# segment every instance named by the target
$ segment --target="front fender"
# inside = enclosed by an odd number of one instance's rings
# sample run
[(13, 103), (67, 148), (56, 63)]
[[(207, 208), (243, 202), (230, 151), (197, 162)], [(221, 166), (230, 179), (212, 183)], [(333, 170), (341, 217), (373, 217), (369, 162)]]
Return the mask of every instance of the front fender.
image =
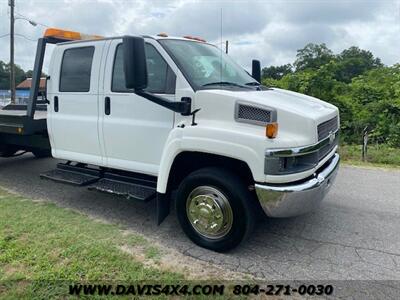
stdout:
[(264, 150), (262, 139), (257, 136), (247, 134), (232, 130), (225, 130), (221, 128), (197, 126), (189, 126), (185, 128), (176, 128), (172, 130), (167, 140), (162, 156), (159, 169), (157, 188), (157, 192), (162, 193), (166, 193), (169, 176), (173, 176), (170, 171), (174, 161), (178, 154), (188, 151), (219, 155), (240, 160), (246, 163), (249, 167), (255, 181), (264, 181)]

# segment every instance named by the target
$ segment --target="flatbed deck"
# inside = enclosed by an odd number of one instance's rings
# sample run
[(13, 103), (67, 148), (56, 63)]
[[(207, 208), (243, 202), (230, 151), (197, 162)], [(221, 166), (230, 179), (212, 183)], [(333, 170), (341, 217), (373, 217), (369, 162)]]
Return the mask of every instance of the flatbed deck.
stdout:
[(41, 99), (39, 96), (39, 88), (42, 71), (44, 57), (46, 48), (46, 44), (55, 44), (66, 40), (52, 37), (46, 38), (47, 37), (38, 39), (35, 61), (29, 98), (26, 105), (10, 104), (0, 109), (0, 156), (11, 156), (19, 150), (32, 151), (34, 154), (39, 152), (46, 153), (51, 149), (47, 128), (47, 100), (45, 94)]
[[(17, 110), (4, 110), (0, 109), (0, 119), (2, 115), (3, 116), (10, 116), (23, 117), (27, 115), (27, 111)], [(35, 120), (47, 119), (47, 111), (36, 111), (34, 117)]]
[(28, 116), (27, 109), (27, 105), (13, 105), (11, 104), (0, 109), (0, 133), (5, 133), (23, 135), (28, 135), (40, 133), (47, 131), (47, 123), (46, 125), (47, 114), (46, 105), (38, 105), (36, 109), (32, 118)]

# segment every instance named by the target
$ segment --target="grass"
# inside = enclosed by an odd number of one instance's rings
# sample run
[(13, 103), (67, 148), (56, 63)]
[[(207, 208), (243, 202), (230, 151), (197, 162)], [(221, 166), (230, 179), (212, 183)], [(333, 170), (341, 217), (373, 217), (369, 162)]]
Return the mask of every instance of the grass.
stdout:
[(362, 160), (362, 145), (341, 145), (339, 149), (341, 156), (342, 161), (346, 163), (354, 165), (367, 166), (383, 167), (388, 168), (400, 168), (400, 149), (390, 147), (386, 145), (369, 145), (367, 152), (367, 159), (364, 163)]
[(64, 298), (68, 291), (68, 284), (84, 282), (99, 283), (121, 282), (125, 283), (141, 281), (175, 282), (184, 278), (182, 274), (164, 271), (151, 267), (146, 266), (133, 256), (121, 250), (121, 247), (139, 247), (144, 248), (146, 259), (158, 258), (160, 254), (157, 248), (152, 245), (142, 237), (127, 233), (115, 225), (105, 224), (73, 211), (60, 208), (52, 204), (34, 201), (0, 190), (0, 299), (41, 299)]

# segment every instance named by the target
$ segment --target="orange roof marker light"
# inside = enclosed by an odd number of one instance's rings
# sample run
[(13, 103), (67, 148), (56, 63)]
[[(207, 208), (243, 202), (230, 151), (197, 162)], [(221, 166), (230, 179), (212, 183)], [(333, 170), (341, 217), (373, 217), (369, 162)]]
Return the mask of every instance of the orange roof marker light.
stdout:
[(207, 41), (203, 39), (198, 37), (188, 36), (183, 36), (183, 38), (194, 40), (202, 42), (206, 42)]
[(163, 32), (158, 34), (157, 35), (157, 36), (162, 37), (168, 37), (168, 34)]
[(85, 40), (100, 39), (104, 38), (103, 36), (95, 35), (91, 35), (83, 34), (78, 32), (70, 31), (54, 28), (47, 28), (44, 34), (44, 37), (49, 37), (66, 40), (66, 41), (75, 40)]

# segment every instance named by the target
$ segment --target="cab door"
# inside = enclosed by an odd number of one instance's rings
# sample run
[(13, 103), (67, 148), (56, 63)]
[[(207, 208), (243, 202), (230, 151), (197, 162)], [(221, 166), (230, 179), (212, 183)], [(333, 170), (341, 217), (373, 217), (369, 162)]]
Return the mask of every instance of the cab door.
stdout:
[(53, 156), (57, 158), (98, 165), (102, 165), (103, 154), (101, 150), (98, 127), (99, 123), (99, 78), (105, 41), (93, 41), (89, 42), (76, 43), (61, 45), (56, 48), (52, 58), (48, 97), (50, 101), (48, 108), (48, 124)]
[[(173, 127), (174, 121), (174, 112), (137, 95), (126, 88), (123, 67), (123, 53), (122, 40), (112, 40), (108, 50), (107, 61), (104, 76), (103, 96), (101, 108), (102, 112), (102, 142), (104, 149), (106, 163), (108, 167), (143, 173), (151, 175), (157, 175), (163, 149), (168, 136)], [(160, 53), (159, 44), (147, 42), (145, 48), (147, 58), (148, 78), (148, 86), (147, 91), (160, 95), (175, 101), (175, 88), (176, 76)]]

